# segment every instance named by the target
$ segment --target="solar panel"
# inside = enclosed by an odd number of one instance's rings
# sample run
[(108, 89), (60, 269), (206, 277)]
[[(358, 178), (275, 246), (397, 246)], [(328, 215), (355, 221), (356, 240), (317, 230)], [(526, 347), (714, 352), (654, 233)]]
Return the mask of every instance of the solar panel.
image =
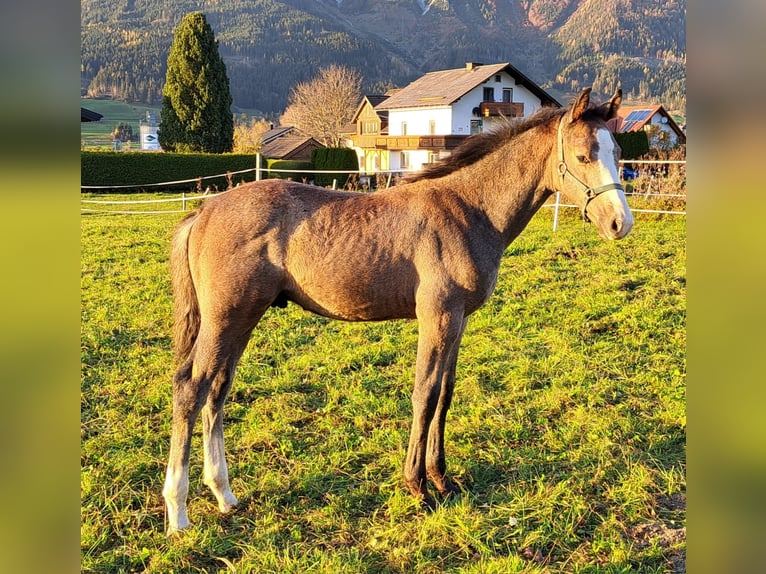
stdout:
[(635, 110), (629, 113), (625, 120), (626, 121), (634, 121), (638, 122), (643, 121), (649, 117), (652, 111), (653, 110), (642, 109), (640, 110)]
[(620, 127), (620, 131), (624, 133), (629, 131), (639, 122), (633, 121), (624, 121), (622, 125)]

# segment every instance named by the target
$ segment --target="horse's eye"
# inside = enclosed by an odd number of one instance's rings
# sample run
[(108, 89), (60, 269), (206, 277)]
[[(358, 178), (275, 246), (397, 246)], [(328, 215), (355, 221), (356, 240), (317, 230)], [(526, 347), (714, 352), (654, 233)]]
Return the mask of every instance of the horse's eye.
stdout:
[(576, 158), (578, 161), (579, 162), (583, 164), (586, 164), (590, 162), (589, 158), (583, 155), (578, 155)]

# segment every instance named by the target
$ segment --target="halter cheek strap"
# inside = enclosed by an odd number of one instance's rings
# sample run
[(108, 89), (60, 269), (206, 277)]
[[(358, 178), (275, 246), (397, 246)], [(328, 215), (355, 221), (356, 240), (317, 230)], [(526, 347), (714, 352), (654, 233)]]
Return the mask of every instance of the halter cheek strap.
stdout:
[(564, 187), (566, 177), (569, 177), (580, 189), (584, 194), (586, 199), (581, 209), (584, 221), (590, 222), (586, 212), (588, 204), (596, 197), (605, 192), (612, 190), (624, 191), (623, 186), (619, 183), (611, 183), (600, 186), (594, 188), (590, 187), (577, 177), (569, 170), (564, 158), (563, 135), (562, 128), (566, 117), (566, 113), (561, 119), (558, 126), (558, 151), (559, 161), (557, 169), (561, 179), (561, 186)]

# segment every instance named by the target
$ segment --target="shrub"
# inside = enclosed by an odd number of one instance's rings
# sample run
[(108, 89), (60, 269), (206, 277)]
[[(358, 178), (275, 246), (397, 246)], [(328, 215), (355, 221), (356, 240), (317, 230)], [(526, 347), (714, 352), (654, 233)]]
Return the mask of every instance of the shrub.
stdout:
[(637, 159), (645, 154), (649, 152), (649, 143), (647, 134), (642, 131), (640, 132), (614, 133), (615, 139), (622, 149), (622, 160)]
[[(356, 172), (359, 168), (356, 152), (352, 149), (348, 148), (317, 148), (312, 151), (312, 157), (311, 162), (317, 171), (329, 171), (348, 170)], [(321, 186), (331, 186), (334, 179), (341, 183), (341, 187), (345, 187), (352, 175), (356, 178), (356, 174), (344, 173), (316, 173), (315, 184)]]
[[(81, 186), (135, 186), (127, 189), (121, 188), (120, 192), (137, 191), (143, 189), (154, 191), (171, 190), (203, 190), (209, 187), (216, 190), (223, 190), (245, 181), (252, 181), (256, 178), (253, 170), (239, 175), (230, 173), (255, 168), (255, 156), (247, 154), (188, 154), (137, 152), (100, 152), (82, 151), (81, 156)], [(193, 179), (197, 181), (163, 186), (159, 188), (150, 184)], [(199, 180), (201, 178), (220, 174), (218, 178)]]
[(289, 160), (269, 159), (267, 162), (268, 173), (267, 177), (304, 182), (308, 182), (314, 178), (314, 173), (288, 173), (280, 171), (271, 171), (272, 169), (277, 170), (296, 170), (301, 171), (308, 170), (312, 170), (314, 167), (311, 161), (299, 160)]

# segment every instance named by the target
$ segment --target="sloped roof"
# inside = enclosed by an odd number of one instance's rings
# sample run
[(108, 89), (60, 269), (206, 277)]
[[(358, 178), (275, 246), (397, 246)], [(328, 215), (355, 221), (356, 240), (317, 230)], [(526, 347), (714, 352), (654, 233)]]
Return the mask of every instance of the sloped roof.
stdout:
[(267, 144), (273, 140), (286, 136), (292, 133), (296, 129), (291, 126), (281, 126), (279, 127), (273, 128), (263, 133), (262, 138), (263, 145)]
[(553, 105), (561, 108), (560, 103), (509, 63), (502, 63), (487, 65), (469, 63), (463, 68), (430, 72), (393, 94), (380, 104), (376, 106), (376, 110), (386, 110), (402, 108), (427, 107), (442, 105), (450, 105), (497, 73), (506, 72), (515, 79), (517, 83), (525, 87), (540, 99), (543, 105)]
[(83, 107), (81, 107), (81, 122), (85, 122), (98, 121), (102, 119), (103, 115)]
[(308, 137), (293, 135), (285, 135), (281, 137), (273, 138), (268, 142), (265, 142), (262, 146), (260, 153), (265, 157), (271, 159), (298, 159), (297, 155), (303, 156), (307, 153), (309, 159), (311, 155), (311, 149), (322, 147), (320, 143), (312, 137)]

